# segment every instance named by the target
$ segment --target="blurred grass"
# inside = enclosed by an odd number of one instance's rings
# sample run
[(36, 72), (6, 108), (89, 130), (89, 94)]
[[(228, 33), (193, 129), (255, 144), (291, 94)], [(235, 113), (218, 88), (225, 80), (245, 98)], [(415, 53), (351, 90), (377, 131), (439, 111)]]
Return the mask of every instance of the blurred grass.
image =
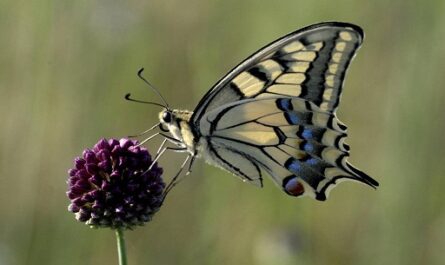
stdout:
[[(349, 142), (352, 147), (352, 162), (380, 181), (381, 187), (376, 191), (354, 183), (343, 184), (332, 192), (330, 200), (324, 203), (304, 199), (298, 200), (285, 196), (268, 181), (263, 191), (241, 183), (228, 174), (199, 162), (193, 173), (174, 191), (164, 207), (147, 227), (128, 233), (129, 264), (343, 264), (444, 264), (445, 235), (444, 188), (445, 159), (444, 116), (445, 22), (443, 1), (279, 1), (157, 1), (17, 1), (1, 0), (0, 5), (0, 110), (3, 115), (0, 133), (0, 264), (116, 264), (114, 235), (111, 231), (91, 230), (75, 221), (67, 211), (66, 186), (67, 171), (75, 156), (102, 137), (118, 137), (142, 131), (155, 123), (158, 109), (143, 105), (129, 104), (122, 99), (127, 91), (142, 99), (158, 100), (136, 76), (136, 71), (144, 65), (148, 77), (162, 92), (172, 106), (191, 109), (214, 82), (253, 51), (284, 34), (315, 22), (336, 20), (356, 23), (365, 29), (366, 39), (347, 76), (339, 116), (349, 127)], [(174, 172), (182, 158), (172, 154), (162, 160), (168, 176)]]

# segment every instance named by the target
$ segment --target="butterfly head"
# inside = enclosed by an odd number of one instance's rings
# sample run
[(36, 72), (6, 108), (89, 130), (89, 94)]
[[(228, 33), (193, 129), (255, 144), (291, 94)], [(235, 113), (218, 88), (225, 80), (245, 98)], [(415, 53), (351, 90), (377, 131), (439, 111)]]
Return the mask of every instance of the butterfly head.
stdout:
[(184, 129), (186, 125), (187, 127), (191, 117), (192, 112), (185, 110), (181, 110), (171, 109), (165, 108), (159, 113), (160, 127), (162, 131), (169, 132), (177, 139), (181, 139), (183, 137), (176, 137), (181, 135), (181, 129)]
[(173, 115), (172, 110), (166, 109), (165, 109), (161, 111), (159, 115), (160, 122), (164, 125), (170, 124), (171, 123), (173, 119)]
[(160, 125), (160, 129), (165, 132), (171, 132), (174, 127), (178, 127), (175, 114), (174, 115), (173, 110), (165, 108), (160, 112), (159, 113), (158, 118), (159, 116)]

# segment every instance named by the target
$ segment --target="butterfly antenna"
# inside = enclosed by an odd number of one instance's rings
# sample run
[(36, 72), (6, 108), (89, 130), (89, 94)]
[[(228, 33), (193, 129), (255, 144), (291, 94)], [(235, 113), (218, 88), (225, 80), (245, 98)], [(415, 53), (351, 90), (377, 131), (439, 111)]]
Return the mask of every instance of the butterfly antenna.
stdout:
[(140, 103), (146, 104), (150, 104), (162, 107), (168, 109), (168, 106), (163, 105), (155, 102), (144, 101), (131, 98), (131, 93), (129, 93), (125, 95), (125, 99), (129, 101)]
[(156, 92), (163, 102), (167, 108), (168, 109), (169, 109), (169, 105), (165, 99), (161, 94), (157, 88), (153, 85), (146, 79), (142, 76), (142, 72), (144, 71), (144, 68), (141, 68), (138, 72), (137, 74), (139, 78), (143, 80), (144, 82)]

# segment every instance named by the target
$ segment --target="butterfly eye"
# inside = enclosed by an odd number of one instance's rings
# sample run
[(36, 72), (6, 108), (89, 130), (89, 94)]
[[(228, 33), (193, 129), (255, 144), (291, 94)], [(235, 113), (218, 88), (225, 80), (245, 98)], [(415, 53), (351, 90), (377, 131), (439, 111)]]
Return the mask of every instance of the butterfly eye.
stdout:
[(163, 113), (162, 118), (164, 122), (169, 123), (171, 122), (171, 113), (167, 111)]

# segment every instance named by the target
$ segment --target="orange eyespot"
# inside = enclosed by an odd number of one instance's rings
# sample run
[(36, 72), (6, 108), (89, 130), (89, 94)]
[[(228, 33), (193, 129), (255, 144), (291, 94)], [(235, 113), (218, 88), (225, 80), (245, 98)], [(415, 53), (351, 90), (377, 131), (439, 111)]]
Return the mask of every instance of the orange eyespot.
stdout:
[(298, 178), (294, 176), (293, 178), (288, 179), (288, 181), (284, 183), (284, 191), (288, 194), (292, 196), (299, 196), (303, 195), (305, 191), (304, 188), (303, 184), (302, 184), (296, 179)]

